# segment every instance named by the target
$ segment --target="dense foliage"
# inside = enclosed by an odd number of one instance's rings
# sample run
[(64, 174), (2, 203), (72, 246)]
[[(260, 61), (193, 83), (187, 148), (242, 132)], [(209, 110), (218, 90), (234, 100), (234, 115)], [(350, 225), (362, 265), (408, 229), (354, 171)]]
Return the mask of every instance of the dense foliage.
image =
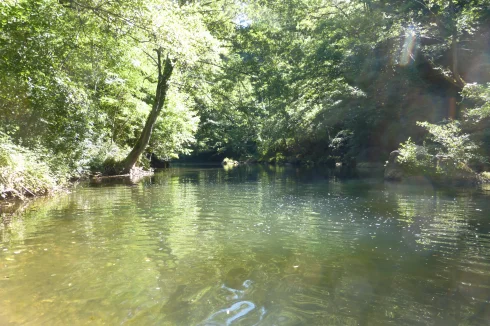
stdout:
[[(410, 138), (416, 144), (431, 143), (428, 153), (454, 155), (468, 165), (483, 169), (490, 154), (489, 102), (490, 76), (490, 1), (428, 0), (387, 1), (383, 0), (302, 0), (190, 1), (150, 0), (118, 1), (96, 0), (8, 0), (0, 3), (0, 125), (2, 144), (15, 144), (33, 153), (42, 152), (52, 174), (67, 170), (72, 176), (103, 169), (106, 161), (112, 173), (128, 172), (146, 152), (167, 160), (183, 154), (208, 157), (260, 160), (271, 162), (321, 163), (366, 161), (384, 162), (391, 151)], [(451, 142), (445, 143), (436, 137), (443, 134)]]
[[(194, 99), (205, 79), (205, 75), (214, 73), (215, 63), (223, 52), (219, 38), (232, 26), (232, 7), (218, 16), (209, 14), (224, 5), (218, 1), (211, 4), (181, 3), (167, 0), (118, 2), (92, 0), (88, 1), (23, 0), (2, 2), (0, 8), (0, 131), (9, 137), (9, 141), (35, 154), (38, 147), (49, 156), (48, 166), (55, 175), (61, 169), (70, 171), (71, 176), (78, 176), (93, 170), (106, 170), (114, 166), (113, 162), (124, 161), (146, 127), (152, 134), (137, 153), (136, 159), (140, 159), (145, 148), (162, 158), (169, 159), (189, 151), (189, 144), (194, 142), (199, 120)], [(153, 114), (155, 119), (150, 124), (147, 118)], [(119, 168), (109, 170), (118, 174), (123, 166)], [(221, 19), (226, 23), (217, 26)]]
[[(389, 153), (409, 137), (420, 144), (427, 133), (415, 124), (418, 120), (436, 123), (450, 119), (465, 120), (461, 128), (473, 135), (474, 124), (469, 121), (470, 116), (478, 117), (480, 131), (488, 130), (488, 115), (484, 114), (488, 99), (485, 94), (485, 83), (490, 77), (489, 47), (488, 43), (489, 27), (488, 1), (395, 1), (250, 1), (246, 10), (252, 22), (241, 28), (235, 37), (234, 46), (242, 61), (232, 60), (229, 75), (239, 70), (247, 87), (240, 83), (234, 83), (234, 92), (242, 97), (228, 101), (247, 109), (235, 115), (248, 122), (248, 129), (236, 124), (226, 136), (237, 135), (232, 139), (220, 138), (210, 143), (236, 152), (229, 155), (243, 155), (242, 148), (250, 149), (248, 153), (264, 160), (281, 160), (322, 162), (330, 159), (349, 161), (352, 157), (360, 161), (385, 161)], [(488, 148), (489, 142), (485, 135), (481, 135), (482, 148)], [(253, 140), (254, 146), (246, 146), (242, 140)], [(244, 136), (250, 130), (254, 138)], [(223, 125), (228, 121), (223, 120), (214, 124)], [(247, 120), (240, 116), (246, 111)]]

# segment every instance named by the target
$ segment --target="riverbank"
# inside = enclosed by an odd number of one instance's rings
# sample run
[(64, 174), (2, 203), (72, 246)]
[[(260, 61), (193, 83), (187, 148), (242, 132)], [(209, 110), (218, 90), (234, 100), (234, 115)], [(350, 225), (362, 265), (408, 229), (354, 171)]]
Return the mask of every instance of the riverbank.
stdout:
[(99, 183), (110, 180), (123, 179), (128, 179), (131, 183), (136, 183), (144, 177), (154, 175), (154, 169), (146, 170), (139, 168), (134, 168), (129, 174), (111, 175), (104, 175), (100, 173), (89, 175), (67, 181), (62, 184), (57, 184), (53, 183), (51, 187), (44, 187), (37, 191), (30, 190), (20, 183), (14, 185), (18, 189), (5, 187), (1, 182), (0, 185), (0, 203), (5, 203), (0, 208), (10, 206), (9, 203), (22, 202), (37, 197), (43, 197), (62, 192), (66, 192), (79, 182), (88, 181)]
[(237, 161), (231, 158), (225, 158), (221, 163), (224, 168), (228, 170), (240, 165), (256, 164), (278, 166), (286, 166), (307, 167), (324, 168), (333, 171), (336, 176), (347, 178), (355, 178), (364, 175), (369, 174), (371, 170), (382, 173), (372, 173), (376, 176), (390, 182), (411, 183), (415, 180), (423, 179), (437, 186), (442, 187), (473, 186), (490, 183), (490, 172), (482, 172), (478, 173), (467, 167), (464, 169), (448, 169), (444, 170), (428, 169), (417, 169), (419, 170), (408, 169), (403, 165), (396, 161), (396, 158), (391, 157), (386, 163), (380, 162), (356, 162), (354, 159), (347, 162), (339, 162), (333, 161), (329, 162), (293, 161), (287, 160), (275, 162), (261, 161)]
[[(23, 200), (33, 197), (47, 196), (70, 188), (74, 182), (86, 179), (118, 175), (122, 170), (120, 166), (126, 155), (119, 148), (112, 146), (98, 148), (93, 154), (92, 152), (80, 154), (78, 159), (74, 159), (76, 153), (60, 153), (56, 154), (41, 147), (27, 147), (16, 144), (7, 136), (0, 133), (0, 200), (18, 199)], [(141, 163), (145, 168), (139, 167), (133, 168), (126, 176), (135, 178), (153, 173), (151, 166), (152, 160), (141, 158)]]
[(62, 176), (55, 176), (46, 165), (35, 161), (24, 160), (20, 161), (15, 161), (15, 164), (0, 166), (0, 199), (4, 199), (15, 198), (22, 199), (30, 197), (43, 196), (57, 192), (63, 189), (68, 183), (67, 178)]
[(384, 172), (384, 179), (390, 181), (399, 182), (403, 182), (417, 178), (423, 177), (438, 185), (445, 186), (476, 185), (490, 182), (490, 172), (486, 171), (481, 172), (477, 172), (467, 165), (444, 157), (434, 156), (427, 160), (422, 156), (414, 162), (400, 159), (401, 154), (398, 150), (392, 152), (386, 164)]
[(18, 216), (22, 216), (27, 210), (36, 207), (41, 207), (49, 203), (51, 199), (57, 199), (72, 192), (80, 184), (89, 183), (93, 185), (102, 184), (121, 184), (134, 185), (138, 183), (145, 177), (154, 175), (154, 170), (133, 169), (131, 174), (115, 175), (109, 175), (95, 174), (81, 178), (73, 179), (59, 187), (53, 188), (48, 191), (41, 193), (28, 193), (23, 195), (18, 192), (12, 194), (6, 193), (0, 194), (0, 222), (5, 226)]
[[(13, 167), (6, 166), (0, 167), (0, 201), (11, 200), (17, 200), (24, 201), (34, 197), (40, 197), (68, 191), (77, 182), (90, 180), (96, 183), (102, 183), (108, 180), (114, 180), (122, 178), (126, 178), (133, 184), (137, 182), (143, 177), (153, 175), (154, 171), (152, 168), (146, 169), (139, 167), (134, 169), (128, 174), (119, 174), (111, 175), (100, 171), (69, 179), (65, 176), (58, 176), (54, 177), (52, 172), (47, 167), (36, 161), (26, 164), (25, 158), (23, 163)], [(227, 170), (232, 169), (238, 166), (251, 165), (291, 166), (324, 169), (332, 171), (332, 175), (343, 178), (357, 178), (371, 173), (377, 178), (383, 178), (388, 181), (399, 182), (410, 182), (414, 179), (423, 177), (440, 186), (456, 186), (465, 185), (470, 186), (485, 183), (490, 183), (490, 172), (485, 172), (478, 174), (466, 174), (460, 177), (452, 175), (439, 175), (435, 177), (423, 173), (407, 174), (399, 167), (390, 163), (386, 164), (379, 162), (361, 162), (353, 164), (338, 162), (331, 164), (324, 162), (317, 163), (313, 162), (291, 162), (287, 161), (277, 162), (263, 162), (255, 160), (239, 161), (230, 158), (226, 158), (220, 164)]]

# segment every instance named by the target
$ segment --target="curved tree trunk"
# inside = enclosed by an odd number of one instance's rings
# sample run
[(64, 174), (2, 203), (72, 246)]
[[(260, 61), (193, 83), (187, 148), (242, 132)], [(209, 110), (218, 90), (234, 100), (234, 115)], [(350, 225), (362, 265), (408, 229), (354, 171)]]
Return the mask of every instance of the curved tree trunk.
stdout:
[[(139, 138), (133, 148), (124, 161), (123, 173), (130, 173), (131, 169), (134, 167), (140, 156), (148, 145), (154, 125), (162, 109), (165, 102), (169, 85), (169, 81), (173, 71), (174, 64), (168, 56), (163, 63), (161, 57), (162, 55), (162, 49), (157, 49), (157, 58), (156, 62), (158, 66), (158, 80), (155, 97), (155, 101), (153, 104), (152, 109), (146, 121), (145, 125)], [(164, 65), (162, 70), (162, 63)]]

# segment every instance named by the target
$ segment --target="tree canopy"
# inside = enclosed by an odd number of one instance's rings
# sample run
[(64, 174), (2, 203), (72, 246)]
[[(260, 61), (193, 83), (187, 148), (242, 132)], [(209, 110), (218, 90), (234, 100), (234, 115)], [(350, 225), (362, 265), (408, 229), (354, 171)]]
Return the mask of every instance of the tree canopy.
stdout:
[(42, 154), (57, 173), (82, 174), (112, 164), (114, 172), (129, 171), (133, 166), (145, 164), (145, 153), (153, 153), (166, 161), (184, 155), (259, 160), (271, 162), (322, 163), (360, 161), (385, 161), (389, 153), (409, 138), (420, 144), (438, 128), (458, 120), (458, 135), (468, 135), (482, 163), (490, 156), (489, 108), (490, 70), (490, 0), (463, 1), (421, 0), (388, 1), (384, 0), (300, 0), (188, 1), (154, 0), (115, 1), (103, 0), (9, 0), (0, 3), (0, 133), (11, 143)]

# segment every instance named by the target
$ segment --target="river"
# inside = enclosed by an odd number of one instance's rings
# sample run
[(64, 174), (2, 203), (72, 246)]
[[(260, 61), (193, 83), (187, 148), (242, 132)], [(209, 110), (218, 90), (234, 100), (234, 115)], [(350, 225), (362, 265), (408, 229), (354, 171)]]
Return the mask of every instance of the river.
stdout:
[(482, 188), (464, 189), (439, 189), (422, 179), (411, 185), (385, 183), (379, 177), (343, 180), (318, 170), (287, 167), (248, 166), (225, 170), (220, 167), (181, 166), (168, 169), (138, 182), (120, 181), (81, 184), (70, 193), (33, 203), (23, 214), (0, 226), (0, 325), (361, 325), (490, 325), (490, 192)]

